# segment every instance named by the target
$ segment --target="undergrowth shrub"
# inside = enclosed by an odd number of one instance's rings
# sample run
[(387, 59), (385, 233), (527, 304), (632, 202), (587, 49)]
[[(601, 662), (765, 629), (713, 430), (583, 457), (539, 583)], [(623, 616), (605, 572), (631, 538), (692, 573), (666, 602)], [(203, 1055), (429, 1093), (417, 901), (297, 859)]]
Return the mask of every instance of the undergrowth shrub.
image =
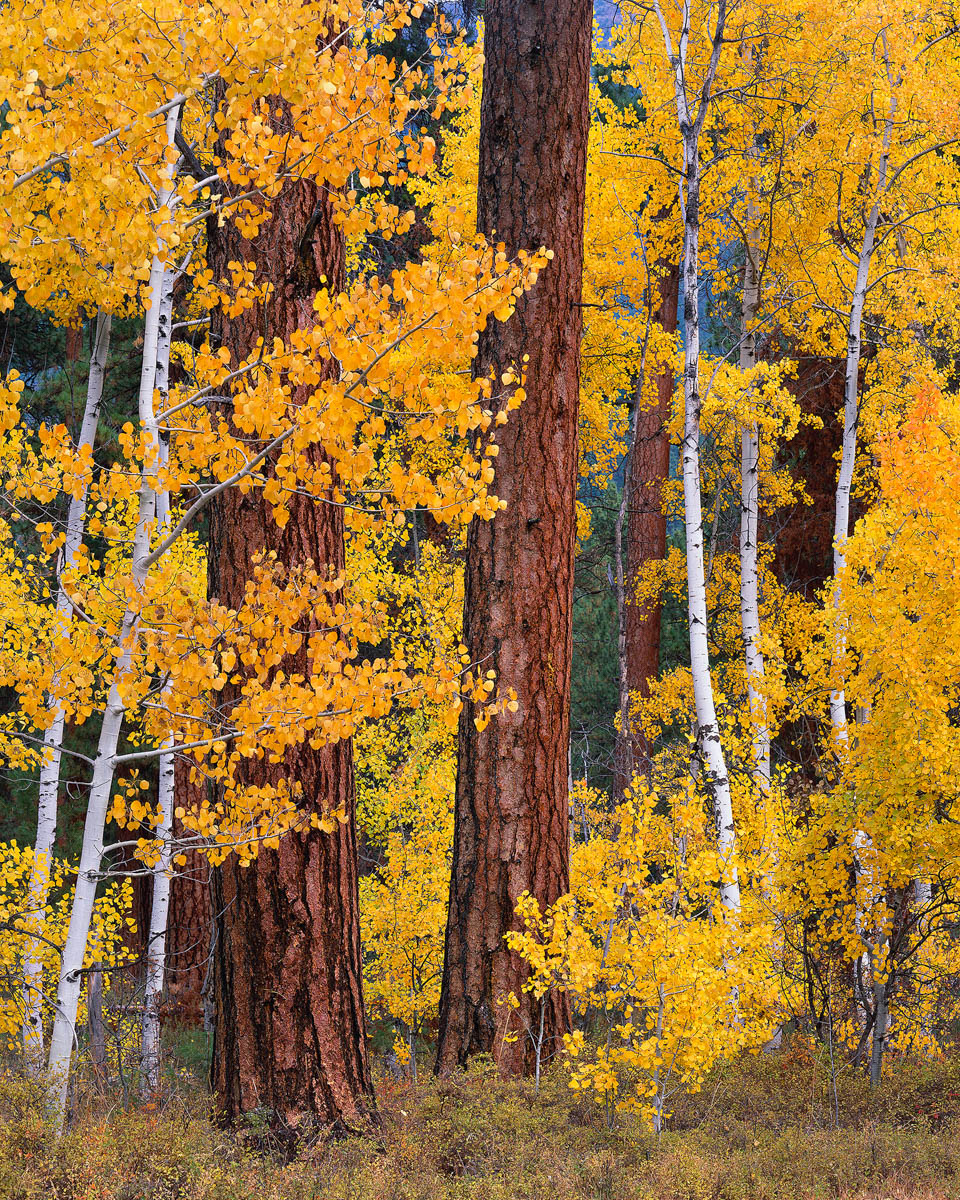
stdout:
[(147, 1107), (91, 1094), (82, 1097), (69, 1131), (57, 1142), (47, 1123), (42, 1089), (13, 1075), (0, 1076), (0, 1200), (868, 1200), (960, 1200), (960, 1114), (955, 1106), (960, 1060), (895, 1061), (883, 1086), (872, 1095), (848, 1069), (838, 1074), (836, 1102), (828, 1063), (813, 1045), (795, 1037), (781, 1053), (740, 1058), (711, 1073), (699, 1095), (686, 1097), (671, 1126), (658, 1139), (635, 1114), (608, 1128), (598, 1105), (570, 1091), (564, 1070), (550, 1069), (536, 1095), (531, 1083), (502, 1080), (485, 1059), (446, 1080), (427, 1076), (418, 1086), (389, 1074), (377, 1081), (381, 1126), (348, 1140), (315, 1139), (290, 1163), (256, 1152), (243, 1131), (223, 1131), (211, 1120), (210, 1097), (186, 1075), (169, 1074), (170, 1088)]

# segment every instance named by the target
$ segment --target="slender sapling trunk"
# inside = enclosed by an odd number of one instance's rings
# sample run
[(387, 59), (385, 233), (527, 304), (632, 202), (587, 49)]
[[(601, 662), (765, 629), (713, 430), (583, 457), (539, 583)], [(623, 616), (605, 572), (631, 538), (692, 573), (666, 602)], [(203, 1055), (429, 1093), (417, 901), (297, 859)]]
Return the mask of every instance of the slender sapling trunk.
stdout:
[[(151, 540), (156, 518), (156, 473), (159, 461), (159, 438), (154, 403), (164, 273), (164, 248), (161, 244), (152, 258), (148, 290), (150, 301), (145, 320), (143, 354), (138, 402), (140, 421), (146, 444), (141, 476), (131, 570), (132, 590), (115, 643), (118, 654), (114, 675), (107, 697), (91, 782), (80, 858), (69, 924), (62, 956), (55, 1017), (48, 1060), (49, 1085), (54, 1121), (59, 1129), (66, 1114), (71, 1056), (76, 1042), (76, 1021), (82, 983), (83, 966), (102, 863), (105, 822), (111, 796), (115, 762), (125, 711), (123, 686), (132, 666), (139, 627), (139, 599), (147, 579)], [(172, 146), (179, 116), (179, 107), (170, 109), (166, 118), (167, 144)], [(172, 172), (170, 185), (161, 189), (157, 198), (158, 208), (170, 205), (173, 199)]]
[[(55, 674), (49, 701), (49, 722), (44, 733), (44, 755), (39, 778), (37, 831), (26, 915), (32, 921), (42, 922), (49, 889), (49, 874), (56, 833), (60, 769), (65, 721), (64, 709), (56, 697), (57, 679)], [(26, 1066), (34, 1074), (40, 1074), (43, 1058), (42, 970), (39, 941), (28, 938), (24, 951), (22, 1036)], [(78, 443), (78, 451), (93, 453), (102, 401), (112, 321), (111, 314), (100, 311), (97, 315), (94, 341), (90, 362), (85, 406)], [(78, 497), (69, 500), (65, 542), (59, 571), (56, 609), (58, 626), (69, 626), (72, 610), (71, 600), (62, 582), (63, 574), (72, 568), (83, 536), (88, 488), (85, 483)]]
[[(175, 760), (172, 735), (164, 740), (164, 751), (159, 760), (157, 838), (162, 846), (152, 872), (152, 904), (147, 942), (144, 1007), (141, 1034), (141, 1085), (146, 1092), (156, 1091), (160, 1081), (160, 1009), (165, 983), (166, 937), (170, 903), (173, 820), (175, 796)], [(160, 304), (156, 374), (156, 388), (163, 408), (169, 391), (169, 361), (175, 272), (169, 267), (164, 272)], [(156, 492), (156, 518), (158, 529), (162, 529), (169, 515), (169, 492), (161, 483)], [(166, 468), (168, 456), (168, 441), (161, 434), (158, 447), (160, 468)], [(166, 687), (162, 694), (164, 702), (169, 692)]]
[(700, 158), (699, 143), (722, 46), (726, 15), (726, 0), (719, 0), (711, 57), (700, 91), (695, 114), (691, 111), (686, 92), (685, 69), (691, 18), (689, 0), (684, 0), (680, 33), (675, 52), (671, 33), (655, 0), (667, 54), (675, 77), (675, 98), (683, 146), (684, 168), (682, 191), (684, 226), (683, 285), (684, 358), (684, 432), (681, 450), (688, 599), (689, 645), (699, 743), (705, 781), (713, 801), (721, 873), (720, 890), (723, 907), (730, 912), (740, 913), (740, 887), (735, 859), (736, 836), (730, 787), (715, 706), (709, 654), (700, 465), (701, 398), (699, 387), (700, 330), (699, 309)]

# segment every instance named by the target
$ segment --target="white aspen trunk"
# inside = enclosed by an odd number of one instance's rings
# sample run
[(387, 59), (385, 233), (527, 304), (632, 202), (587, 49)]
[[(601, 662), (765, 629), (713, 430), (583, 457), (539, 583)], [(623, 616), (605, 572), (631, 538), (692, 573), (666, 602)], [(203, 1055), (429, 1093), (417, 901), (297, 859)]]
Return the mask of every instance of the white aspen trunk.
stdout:
[[(740, 607), (752, 742), (754, 777), (762, 792), (768, 792), (770, 781), (770, 736), (763, 690), (764, 664), (760, 641), (761, 633), (759, 602), (758, 537), (759, 489), (759, 426), (754, 422), (741, 433), (741, 516), (739, 541), (740, 559)], [(739, 366), (742, 372), (750, 372), (756, 366), (756, 337), (754, 328), (759, 305), (759, 278), (756, 259), (757, 241), (755, 235), (756, 217), (752, 191), (754, 182), (751, 177), (746, 184), (749, 189), (745, 246), (745, 260)]]
[(699, 141), (722, 48), (726, 14), (726, 0), (718, 0), (716, 28), (712, 40), (711, 57), (698, 93), (696, 114), (691, 113), (687, 97), (685, 71), (691, 20), (690, 0), (683, 0), (681, 25), (676, 49), (658, 0), (652, 0), (674, 76), (675, 97), (684, 158), (681, 204), (684, 216), (683, 297), (684, 353), (684, 434), (681, 449), (688, 597), (688, 618), (691, 667), (699, 742), (705, 780), (713, 802), (721, 871), (720, 893), (723, 907), (734, 914), (740, 912), (740, 889), (735, 859), (736, 837), (730, 788), (716, 713), (709, 654), (699, 449), (701, 409), (699, 386), (699, 271), (700, 181)]
[[(872, 906), (873, 899), (871, 884), (873, 872), (865, 870), (861, 860), (864, 851), (869, 850), (870, 844), (869, 837), (860, 829), (854, 832), (853, 843), (853, 857), (855, 884), (854, 889), (855, 909), (854, 913), (855, 929), (863, 946), (859, 958), (860, 975), (865, 987), (871, 976), (871, 956), (873, 947), (870, 938), (870, 931), (866, 926), (866, 914)], [(867, 1009), (855, 984), (854, 997), (854, 1010), (861, 1026), (865, 1026), (867, 1019)], [(861, 903), (860, 892), (860, 884), (865, 882), (866, 904)], [(846, 739), (846, 728), (844, 728), (844, 739)]]
[[(887, 983), (874, 982), (874, 1025), (873, 1029), (870, 1062), (870, 1083), (872, 1089), (879, 1086), (882, 1070), (882, 1057), (889, 1024)], [(877, 948), (882, 951), (885, 945), (882, 940)]]
[[(157, 511), (156, 478), (160, 449), (154, 401), (159, 344), (161, 303), (165, 270), (162, 258), (165, 249), (161, 244), (152, 259), (149, 286), (150, 305), (145, 318), (143, 356), (139, 392), (139, 413), (146, 444), (138, 503), (138, 517), (134, 541), (131, 572), (134, 595), (124, 613), (116, 643), (120, 652), (108, 696), (91, 781), (78, 874), (60, 972), (56, 1011), (48, 1061), (49, 1082), (54, 1121), (61, 1127), (66, 1114), (71, 1056), (76, 1040), (76, 1021), (81, 989), (83, 966), (102, 862), (105, 820), (111, 796), (115, 761), (124, 715), (122, 685), (133, 663), (139, 620), (139, 594), (143, 591)], [(166, 121), (167, 145), (173, 145), (180, 107), (170, 109)], [(172, 183), (158, 192), (157, 208), (171, 204), (173, 193)]]
[[(759, 599), (758, 529), (759, 523), (759, 463), (760, 443), (758, 422), (752, 422), (741, 434), (741, 514), (739, 536), (740, 572), (740, 610), (751, 739), (752, 773), (770, 842), (769, 866), (764, 873), (769, 899), (773, 899), (779, 850), (776, 844), (775, 828), (770, 819), (771, 739), (764, 684), (765, 668), (762, 650)], [(751, 372), (756, 366), (756, 325), (760, 296), (758, 224), (754, 196), (756, 181), (752, 171), (747, 180), (747, 208), (744, 247), (745, 256), (739, 365), (741, 372)], [(782, 1027), (778, 1027), (772, 1038), (763, 1046), (770, 1053), (782, 1044)], [(741, 57), (752, 66), (753, 56), (749, 45), (744, 45)], [(752, 160), (758, 152), (755, 134), (747, 156)]]
[(764, 695), (762, 691), (765, 667), (760, 643), (759, 594), (759, 576), (757, 556), (758, 474), (759, 442), (756, 425), (743, 431), (741, 439), (742, 499), (740, 534), (741, 579), (740, 588), (741, 622), (743, 636), (749, 712), (753, 731), (752, 746), (755, 778), (762, 791), (768, 791), (771, 776), (770, 735)]
[(125, 613), (118, 643), (126, 646), (116, 667), (116, 675), (106, 702), (97, 754), (90, 787), (90, 794), (84, 828), (83, 842), (69, 925), (63, 952), (48, 1066), (53, 1115), (58, 1125), (62, 1123), (66, 1110), (71, 1056), (76, 1042), (76, 1021), (82, 982), (82, 971), (100, 872), (105, 821), (112, 789), (114, 762), (124, 715), (124, 707), (119, 685), (132, 663), (132, 642), (136, 632), (136, 619), (131, 609)]
[[(894, 91), (885, 123), (878, 172), (875, 200), (866, 219), (849, 311), (844, 386), (843, 438), (836, 492), (834, 536), (834, 607), (835, 611), (834, 666), (838, 671), (846, 651), (841, 574), (845, 566), (845, 547), (850, 531), (850, 496), (856, 462), (857, 430), (859, 415), (859, 373), (862, 345), (862, 324), (882, 199), (887, 185), (890, 147), (897, 109), (897, 98)], [(837, 685), (830, 692), (830, 715), (835, 747), (838, 753), (845, 752), (849, 744), (845, 689)], [(858, 852), (869, 846), (869, 835), (859, 828), (853, 834), (854, 872), (859, 875)], [(858, 932), (866, 942), (863, 912), (857, 903), (855, 923)], [(869, 978), (869, 952), (865, 951), (861, 959), (864, 980)], [(879, 1043), (875, 1040), (870, 1066), (873, 1072), (873, 1053), (882, 1054), (882, 1033)], [(859, 996), (855, 996), (855, 1005), (863, 1021), (866, 1017)], [(866, 716), (858, 712), (858, 721)], [(885, 35), (882, 40), (886, 54)]]
[[(882, 199), (887, 185), (890, 146), (897, 110), (897, 98), (895, 94), (891, 97), (889, 114), (885, 124), (878, 174), (876, 197), (866, 221), (848, 317), (847, 348), (845, 368), (842, 455), (836, 490), (834, 539), (834, 602), (837, 618), (835, 653), (838, 664), (846, 649), (846, 640), (842, 617), (842, 590), (839, 577), (845, 565), (845, 544), (849, 535), (850, 497), (856, 461), (858, 419), (859, 415), (859, 372), (862, 344), (862, 323)], [(848, 739), (844, 688), (838, 687), (831, 692), (830, 701), (831, 722), (837, 746), (847, 746)]]
[[(914, 901), (917, 912), (917, 934), (923, 933), (920, 924), (931, 905), (933, 898), (932, 886), (931, 881), (917, 878), (914, 883)], [(931, 1039), (932, 1033), (932, 1027), (930, 1021), (925, 1017), (921, 1019), (920, 1032), (921, 1037), (925, 1040)]]
[(623, 545), (623, 532), (632, 499), (631, 489), (632, 461), (635, 453), (645, 378), (646, 357), (649, 340), (652, 297), (648, 296), (647, 319), (638, 377), (635, 384), (634, 408), (629, 431), (628, 451), (625, 462), (624, 484), (614, 529), (615, 581), (615, 595), (617, 611), (618, 645), (618, 702), (621, 726), (615, 752), (619, 760), (615, 765), (615, 775), (632, 783), (634, 767), (632, 748), (633, 744), (630, 727), (630, 694), (628, 678), (626, 592)]
[[(662, 1079), (663, 1071), (662, 1066), (659, 1062), (654, 1071), (654, 1098), (653, 1129), (659, 1143), (663, 1132), (666, 1080)], [(662, 984), (658, 984), (658, 1009), (655, 1033), (657, 1059), (662, 1060), (663, 1051), (662, 1044), (664, 1023), (665, 1003), (664, 988)]]
[[(168, 736), (163, 743), (165, 751), (159, 760), (157, 837), (161, 843), (160, 855), (152, 871), (152, 891), (151, 914), (147, 943), (144, 1007), (141, 1030), (141, 1086), (146, 1093), (157, 1091), (160, 1081), (161, 1043), (160, 1010), (165, 983), (166, 935), (170, 903), (175, 762), (172, 736)], [(169, 389), (169, 359), (171, 342), (174, 271), (168, 267), (163, 274), (159, 311), (158, 342), (155, 383), (161, 406), (165, 407)], [(158, 529), (163, 529), (169, 514), (169, 491), (161, 485), (156, 489), (156, 520)], [(162, 435), (158, 435), (159, 468), (166, 468), (168, 460), (168, 440)], [(165, 687), (162, 698), (167, 699), (168, 691)]]
[(145, 1091), (152, 1092), (158, 1088), (160, 1081), (161, 1038), (160, 1009), (165, 981), (166, 934), (169, 911), (171, 887), (172, 832), (174, 800), (174, 756), (172, 752), (172, 738), (167, 738), (163, 745), (170, 750), (160, 757), (158, 797), (159, 820), (156, 833), (162, 844), (160, 856), (152, 872), (153, 890), (147, 951), (144, 1010), (141, 1035), (141, 1057), (142, 1085)]
[[(39, 777), (37, 830), (26, 915), (29, 920), (41, 921), (48, 897), (50, 869), (56, 832), (59, 784), (65, 717), (64, 711), (56, 696), (58, 680), (55, 674), (48, 707), (49, 720), (43, 737), (44, 755)], [(43, 1058), (42, 972), (39, 941), (32, 938), (27, 940), (24, 951), (22, 999), (23, 1010), (22, 1035), (25, 1063), (31, 1074), (40, 1074)], [(102, 401), (112, 322), (111, 314), (100, 311), (97, 315), (94, 343), (90, 361), (85, 405), (77, 447), (79, 451), (94, 449)], [(63, 573), (73, 567), (83, 536), (88, 488), (85, 484), (79, 496), (69, 501), (65, 540), (58, 572), (57, 626), (70, 626), (72, 606), (62, 582)]]
[[(849, 532), (850, 496), (856, 460), (858, 415), (859, 411), (859, 368), (862, 342), (861, 338), (862, 322), (879, 208), (875, 203), (867, 222), (856, 277), (848, 321), (847, 350), (845, 372), (842, 453), (836, 491), (834, 535), (834, 604), (837, 616), (837, 627), (835, 639), (835, 655), (838, 662), (846, 651), (846, 640), (842, 618), (842, 590), (839, 577), (845, 565), (845, 545)], [(838, 746), (848, 744), (848, 736), (844, 688), (838, 687), (831, 691), (830, 700), (831, 723)]]

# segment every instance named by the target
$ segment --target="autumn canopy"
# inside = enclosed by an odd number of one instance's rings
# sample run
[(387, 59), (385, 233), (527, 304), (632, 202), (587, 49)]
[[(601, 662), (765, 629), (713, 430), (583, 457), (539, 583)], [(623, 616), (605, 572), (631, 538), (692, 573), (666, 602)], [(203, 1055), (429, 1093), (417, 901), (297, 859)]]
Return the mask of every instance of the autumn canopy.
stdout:
[(163, 1092), (165, 1029), (202, 1023), (212, 1035), (211, 1083), (219, 1118), (236, 1124), (257, 1113), (289, 1149), (313, 1126), (348, 1134), (377, 1124), (376, 1061), (398, 1076), (454, 1072), (486, 1053), (506, 1077), (561, 1071), (572, 1089), (661, 1132), (678, 1094), (696, 1091), (715, 1064), (802, 1031), (879, 1083), (889, 1054), (937, 1055), (960, 1017), (960, 521), (960, 254), (960, 22), (941, 6), (869, 0), (657, 0), (595, 15), (586, 0), (468, 4), (182, 0), (15, 3), (0, 28), (0, 1024), (9, 1059), (43, 1088), (57, 1129), (90, 1082)]

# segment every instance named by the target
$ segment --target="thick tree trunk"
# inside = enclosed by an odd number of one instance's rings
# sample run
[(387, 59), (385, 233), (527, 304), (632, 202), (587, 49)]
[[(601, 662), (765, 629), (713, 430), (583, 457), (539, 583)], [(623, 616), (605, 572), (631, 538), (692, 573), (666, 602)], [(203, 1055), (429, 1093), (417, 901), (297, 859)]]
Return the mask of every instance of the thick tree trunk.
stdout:
[[(625, 486), (628, 492), (627, 517), (627, 593), (625, 609), (625, 668), (627, 691), (649, 697), (651, 683), (659, 674), (662, 605), (658, 599), (644, 606), (631, 602), (638, 574), (645, 564), (666, 559), (667, 523), (661, 507), (661, 493), (670, 473), (671, 446), (668, 433), (675, 383), (675, 374), (670, 367), (657, 374), (657, 405), (637, 415), (634, 440), (630, 449)], [(629, 785), (635, 769), (649, 761), (651, 748), (641, 729), (625, 728), (618, 747), (615, 787), (618, 794)], [(680, 263), (661, 264), (659, 306), (655, 319), (667, 334), (677, 333)]]
[(83, 348), (84, 337), (83, 310), (79, 309), (74, 320), (65, 330), (65, 358), (67, 363), (71, 365), (79, 361)]
[[(194, 850), (186, 852), (187, 862), (179, 868), (171, 883), (170, 914), (167, 932), (167, 1003), (164, 1010), (172, 1020), (188, 1025), (198, 1025), (205, 1019), (204, 1002), (211, 978), (210, 959), (212, 924), (210, 893), (210, 869), (206, 858)], [(175, 806), (190, 810), (198, 807), (204, 784), (190, 781), (190, 762), (179, 757), (175, 764), (174, 796)], [(183, 836), (185, 829), (174, 817), (174, 840)]]
[[(482, 732), (474, 725), (475, 709), (467, 704), (461, 717), (452, 876), (441, 1002), (437, 1070), (448, 1071), (478, 1051), (491, 1051), (506, 1073), (534, 1070), (533, 1036), (540, 1031), (540, 1006), (521, 991), (527, 967), (503, 945), (519, 894), (529, 890), (543, 907), (568, 889), (568, 757), (581, 307), (583, 217), (588, 119), (591, 4), (584, 0), (538, 5), (525, 0), (491, 0), (485, 10), (485, 56), (480, 141), (478, 228), (513, 251), (548, 246), (555, 257), (532, 292), (518, 300), (516, 315), (506, 324), (491, 323), (480, 338), (476, 370), (497, 376), (526, 355), (526, 402), (501, 436), (496, 489), (507, 506), (492, 521), (474, 523), (468, 534), (464, 640), (480, 671), (495, 670), (501, 693), (515, 689), (520, 709), (494, 718)], [(570, 1022), (567, 998), (551, 993), (544, 1016), (543, 1059), (555, 1053)], [(519, 999), (519, 1009), (497, 1008), (498, 998), (512, 990)]]
[[(782, 585), (812, 601), (832, 574), (837, 457), (842, 441), (842, 423), (838, 415), (844, 406), (844, 360), (819, 356), (794, 355), (797, 365), (797, 376), (785, 380), (784, 385), (797, 401), (803, 415), (818, 417), (822, 427), (802, 423), (796, 434), (780, 449), (779, 464), (789, 469), (792, 479), (801, 485), (810, 499), (810, 503), (797, 502), (764, 531), (775, 548), (773, 570)], [(789, 346), (784, 353), (791, 358)]]
[[(293, 832), (282, 838), (278, 849), (262, 849), (253, 865), (242, 868), (234, 857), (214, 873), (215, 965), (215, 1025), (212, 1081), (223, 1117), (233, 1120), (255, 1109), (269, 1110), (276, 1132), (292, 1137), (312, 1123), (342, 1130), (359, 1126), (374, 1112), (362, 993), (352, 744), (344, 741), (316, 750), (307, 744), (291, 749), (282, 765), (251, 758), (243, 763), (241, 783), (263, 785), (289, 780), (301, 785), (303, 810), (313, 813), (343, 808), (349, 819), (333, 832)], [(221, 229), (211, 222), (208, 254), (215, 278), (229, 278), (229, 261), (256, 262), (259, 281), (271, 281), (275, 289), (267, 302), (232, 318), (221, 317), (220, 338), (235, 363), (251, 355), (258, 336), (284, 338), (314, 323), (313, 301), (323, 275), (334, 292), (344, 287), (344, 244), (324, 191), (309, 181), (289, 183), (273, 202), (272, 215), (253, 242), (242, 239), (229, 221)], [(302, 497), (291, 497), (289, 522), (281, 530), (257, 488), (245, 494), (234, 488), (223, 493), (210, 512), (209, 593), (228, 606), (239, 606), (258, 551), (273, 551), (287, 568), (311, 562), (336, 574), (344, 565), (343, 510)], [(282, 664), (285, 672), (310, 673), (305, 649)], [(295, 389), (292, 404), (305, 398)]]

